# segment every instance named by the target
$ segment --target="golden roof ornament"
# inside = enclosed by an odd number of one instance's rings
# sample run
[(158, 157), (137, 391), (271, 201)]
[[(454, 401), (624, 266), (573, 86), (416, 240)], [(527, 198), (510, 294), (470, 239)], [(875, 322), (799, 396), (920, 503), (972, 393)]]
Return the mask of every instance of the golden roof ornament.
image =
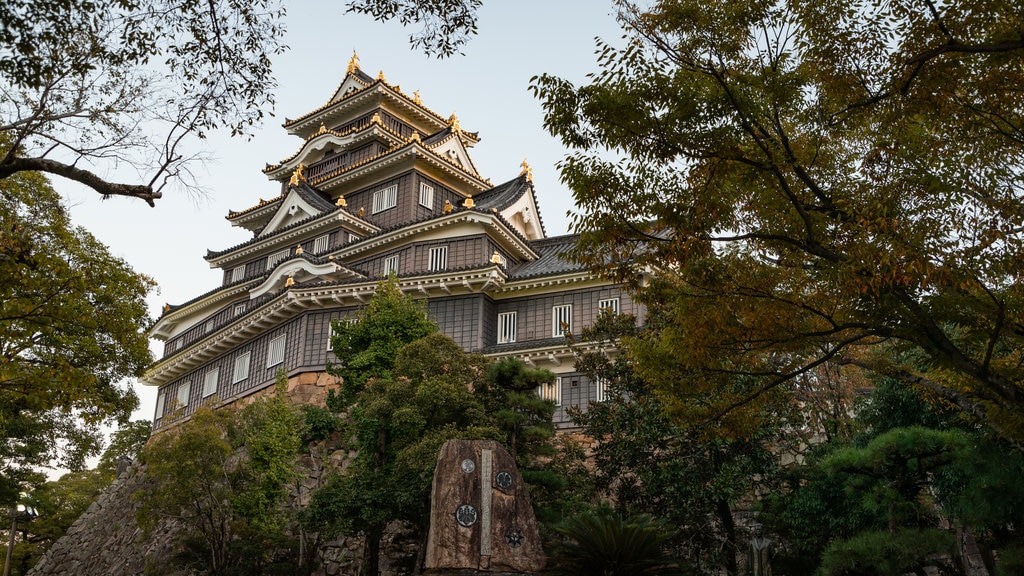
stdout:
[(384, 74), (382, 70), (380, 70), (378, 74), (376, 79), (381, 81), (382, 82), (386, 82), (386, 80)]
[(419, 133), (415, 129), (410, 137), (410, 141), (421, 142), (421, 139)]
[(295, 283), (293, 276), (290, 273), (285, 282), (285, 287), (289, 287), (294, 285)]
[(414, 103), (418, 105), (422, 105), (422, 100), (418, 90), (417, 90), (413, 92), (413, 99)]
[(457, 132), (461, 132), (461, 128), (460, 123), (454, 111), (448, 119), (448, 124), (452, 129), (452, 130)]
[(298, 246), (297, 244), (295, 251), (295, 255), (302, 255), (304, 251), (301, 244), (299, 244)]
[(351, 58), (348, 63), (347, 70), (347, 74), (350, 75), (354, 74), (359, 68), (359, 58), (355, 50), (354, 50)]
[(323, 122), (322, 122), (316, 134), (317, 135), (321, 135), (327, 132), (327, 128), (325, 126)]
[(452, 212), (454, 208), (455, 207), (451, 204), (450, 200), (446, 199), (443, 207), (442, 212), (446, 214)]
[(337, 200), (336, 199), (335, 205), (339, 207), (347, 207), (347, 201), (345, 200), (344, 195), (340, 195)]
[(301, 162), (296, 168), (291, 177), (289, 183), (290, 185), (295, 186), (299, 185), (302, 182), (307, 182), (304, 172), (306, 166)]
[(492, 255), (490, 259), (491, 262), (495, 264), (502, 264), (503, 257), (501, 255), (497, 250), (495, 250)]
[(533, 183), (533, 178), (532, 169), (527, 162), (525, 158), (521, 164), (522, 170), (519, 175), (521, 176), (525, 175), (528, 182)]
[(374, 112), (373, 116), (371, 118), (371, 124), (373, 123), (382, 124), (382, 121), (380, 116), (378, 112)]
[(365, 209), (364, 207), (360, 207), (357, 213), (357, 216), (362, 217), (365, 215)]
[(467, 197), (462, 204), (463, 207), (469, 209), (473, 208), (475, 205), (475, 203), (471, 197)]
[(169, 312), (171, 307), (170, 304), (165, 302), (163, 309), (164, 314), (165, 313)]

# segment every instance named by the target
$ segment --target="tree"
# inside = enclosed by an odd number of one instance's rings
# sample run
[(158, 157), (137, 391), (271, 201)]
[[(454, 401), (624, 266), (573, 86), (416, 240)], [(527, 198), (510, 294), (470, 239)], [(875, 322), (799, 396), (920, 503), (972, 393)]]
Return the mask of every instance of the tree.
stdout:
[[(756, 414), (769, 392), (829, 361), (852, 364), (934, 392), (1013, 439), (1024, 439), (1024, 376), (1018, 357), (1024, 343), (1024, 303), (1019, 271), (1024, 263), (1024, 98), (1018, 88), (1024, 79), (1024, 15), (1016, 2), (966, 2), (748, 2), (677, 0), (643, 3), (618, 0), (616, 4), (627, 35), (625, 48), (599, 44), (597, 73), (583, 87), (545, 74), (531, 85), (545, 109), (545, 126), (574, 152), (559, 165), (579, 207), (572, 226), (581, 236), (572, 258), (629, 284), (664, 323), (627, 346), (643, 376), (661, 390), (667, 407), (682, 420), (710, 420), (744, 408)], [(914, 352), (914, 363), (894, 361), (894, 352)]]
[[(114, 0), (15, 0), (0, 7), (0, 40), (6, 48), (0, 53), (0, 132), (8, 143), (0, 157), (0, 179), (28, 170), (42, 171), (80, 182), (101, 194), (134, 197), (153, 205), (168, 182), (190, 183), (184, 140), (191, 135), (202, 137), (207, 130), (223, 128), (242, 134), (261, 119), (273, 102), (270, 57), (281, 51), (283, 9), (276, 0), (241, 2), (234, 0), (143, 0), (137, 3)], [(117, 183), (100, 174), (122, 163), (137, 170), (141, 183)]]
[(397, 18), (402, 25), (421, 24), (421, 29), (410, 36), (409, 40), (413, 48), (422, 49), (426, 54), (440, 57), (453, 56), (477, 31), (477, 12), (484, 0), (353, 0), (347, 4), (347, 11), (370, 15), (378, 20), (389, 20)]
[(134, 496), (141, 502), (136, 519), (148, 534), (165, 519), (174, 518), (186, 528), (179, 540), (175, 562), (189, 569), (200, 569), (213, 576), (237, 574), (261, 574), (282, 555), (290, 555), (290, 541), (284, 533), (290, 522), (282, 504), (295, 473), (294, 468), (301, 437), (301, 415), (284, 396), (285, 379), (282, 373), (279, 377), (275, 396), (258, 399), (236, 413), (228, 408), (200, 407), (187, 421), (154, 437), (142, 453), (145, 473), (153, 482)]
[(54, 466), (81, 471), (87, 458), (100, 453), (102, 424), (126, 420), (139, 401), (124, 379), (140, 375), (151, 360), (145, 329), (150, 323), (145, 298), (154, 282), (134, 271), (86, 231), (72, 226), (56, 192), (40, 173), (24, 172), (0, 181), (0, 438), (0, 458), (4, 462), (0, 474), (0, 503), (13, 503), (36, 468)]
[(565, 539), (556, 545), (553, 552), (551, 573), (562, 576), (586, 576), (600, 574), (604, 576), (675, 575), (684, 573), (667, 552), (672, 535), (670, 531), (651, 516), (641, 515), (626, 517), (608, 510), (601, 510), (596, 512), (584, 513), (568, 518), (556, 527), (556, 532)]

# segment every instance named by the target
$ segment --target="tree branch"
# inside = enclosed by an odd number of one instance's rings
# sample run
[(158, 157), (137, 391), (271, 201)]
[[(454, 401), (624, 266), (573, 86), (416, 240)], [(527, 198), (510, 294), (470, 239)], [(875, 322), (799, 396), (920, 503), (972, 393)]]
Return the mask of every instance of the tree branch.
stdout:
[(143, 200), (151, 206), (155, 206), (154, 201), (162, 197), (162, 193), (154, 189), (149, 185), (139, 185), (121, 184), (109, 182), (87, 170), (46, 158), (22, 158), (16, 157), (7, 159), (0, 167), (0, 179), (6, 178), (18, 172), (25, 171), (38, 171), (50, 173), (76, 181), (92, 188), (97, 192), (105, 196), (124, 196), (137, 198)]

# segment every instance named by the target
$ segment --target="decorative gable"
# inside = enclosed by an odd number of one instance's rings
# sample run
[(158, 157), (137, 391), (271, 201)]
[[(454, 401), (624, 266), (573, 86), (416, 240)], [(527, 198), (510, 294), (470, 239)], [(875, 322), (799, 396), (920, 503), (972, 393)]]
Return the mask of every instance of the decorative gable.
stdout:
[(283, 199), (278, 205), (276, 211), (263, 228), (257, 235), (259, 237), (266, 236), (297, 222), (323, 213), (334, 208), (331, 204), (325, 202), (315, 202), (309, 193), (303, 194), (299, 186), (289, 186), (288, 191)]

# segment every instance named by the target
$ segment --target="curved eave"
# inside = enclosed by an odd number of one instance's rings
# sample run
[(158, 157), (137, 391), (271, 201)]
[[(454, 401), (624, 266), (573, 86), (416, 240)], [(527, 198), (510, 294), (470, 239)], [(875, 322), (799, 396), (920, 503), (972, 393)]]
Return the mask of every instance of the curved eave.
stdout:
[(182, 322), (215, 308), (221, 307), (225, 302), (246, 294), (255, 281), (244, 282), (218, 290), (200, 299), (162, 315), (148, 332), (148, 337), (165, 340), (173, 336), (174, 329)]
[(298, 135), (315, 131), (321, 123), (327, 124), (328, 120), (375, 98), (388, 98), (390, 102), (398, 105), (426, 124), (433, 125), (438, 129), (442, 128), (447, 125), (447, 120), (440, 115), (419, 104), (381, 79), (378, 79), (363, 88), (324, 105), (317, 109), (298, 118), (287, 121), (282, 125), (289, 134)]
[(366, 238), (332, 254), (337, 258), (346, 260), (373, 252), (385, 246), (392, 246), (402, 240), (412, 238), (437, 229), (448, 227), (462, 223), (474, 223), (487, 226), (496, 233), (495, 238), (502, 241), (504, 247), (523, 259), (534, 260), (540, 257), (522, 239), (507, 228), (496, 215), (468, 210), (460, 210), (442, 216)]
[(506, 298), (520, 296), (525, 291), (545, 291), (553, 289), (563, 290), (570, 285), (581, 288), (596, 286), (613, 285), (612, 281), (598, 277), (587, 271), (581, 270), (519, 279), (511, 278), (495, 296), (495, 298)]
[(310, 137), (299, 150), (290, 157), (273, 166), (264, 169), (264, 173), (272, 180), (281, 180), (291, 175), (297, 166), (305, 160), (311, 152), (320, 149), (328, 143), (340, 146), (349, 146), (376, 136), (388, 142), (391, 147), (401, 146), (405, 141), (399, 134), (376, 122), (371, 122), (365, 126), (342, 133), (326, 130), (317, 133)]
[(245, 244), (215, 256), (206, 258), (211, 268), (218, 268), (229, 267), (233, 264), (263, 252), (268, 254), (274, 250), (279, 248), (281, 244), (310, 234), (340, 222), (366, 234), (372, 234), (380, 231), (380, 228), (373, 225), (368, 222), (349, 213), (345, 209), (340, 209), (295, 228), (257, 239), (250, 244)]
[(249, 291), (250, 299), (255, 299), (270, 292), (284, 288), (287, 278), (291, 277), (297, 282), (301, 282), (316, 278), (322, 278), (335, 281), (365, 279), (366, 275), (358, 272), (332, 261), (316, 264), (301, 257), (293, 257), (280, 263), (268, 274), (263, 282)]
[(259, 203), (251, 207), (238, 211), (230, 211), (225, 218), (231, 222), (234, 226), (245, 226), (253, 221), (257, 221), (270, 215), (277, 209), (277, 205), (285, 198), (286, 193), (283, 193), (269, 200), (260, 199)]
[(363, 177), (387, 166), (406, 161), (413, 161), (420, 159), (473, 189), (475, 193), (493, 187), (490, 183), (476, 175), (471, 173), (416, 141), (410, 141), (400, 148), (391, 150), (370, 158), (360, 163), (345, 167), (311, 180), (310, 184), (315, 185), (320, 189), (326, 191), (336, 188), (346, 183)]
[(607, 343), (595, 342), (589, 342), (577, 343), (571, 346), (564, 340), (557, 343), (541, 341), (535, 346), (531, 346), (529, 342), (507, 347), (495, 346), (483, 352), (484, 356), (497, 359), (512, 357), (520, 360), (532, 367), (543, 367), (556, 369), (565, 364), (574, 367), (575, 359), (574, 346), (579, 351), (587, 352), (601, 349), (607, 351)]
[[(177, 379), (287, 320), (309, 310), (357, 306), (362, 306), (368, 303), (375, 292), (378, 280), (358, 283), (324, 284), (290, 288), (277, 297), (180, 351), (151, 365), (139, 381), (144, 385), (160, 386)], [(475, 293), (496, 288), (504, 278), (503, 273), (497, 265), (447, 274), (442, 273), (399, 278), (399, 287), (405, 292), (412, 294), (438, 295)]]

